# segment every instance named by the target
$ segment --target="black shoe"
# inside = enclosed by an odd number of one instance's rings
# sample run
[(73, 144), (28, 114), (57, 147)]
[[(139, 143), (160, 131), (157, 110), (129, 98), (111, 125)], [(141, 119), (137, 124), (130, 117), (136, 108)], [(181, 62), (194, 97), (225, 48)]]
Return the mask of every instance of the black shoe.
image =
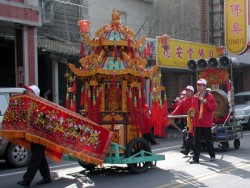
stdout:
[(210, 160), (211, 161), (215, 161), (216, 160), (215, 157), (211, 157)]
[(192, 164), (196, 164), (200, 162), (198, 161), (193, 160), (188, 163)]
[(36, 185), (40, 185), (50, 183), (51, 181), (51, 179), (42, 179), (42, 180), (36, 183)]
[(183, 149), (179, 151), (181, 152), (181, 153), (185, 155), (188, 155), (188, 152), (184, 149)]
[(30, 186), (30, 182), (26, 180), (22, 180), (22, 181), (17, 182), (17, 184), (22, 186), (29, 187)]
[(194, 155), (194, 152), (191, 152), (190, 155)]
[(157, 142), (153, 142), (153, 143), (150, 144), (152, 145), (159, 145), (161, 143)]

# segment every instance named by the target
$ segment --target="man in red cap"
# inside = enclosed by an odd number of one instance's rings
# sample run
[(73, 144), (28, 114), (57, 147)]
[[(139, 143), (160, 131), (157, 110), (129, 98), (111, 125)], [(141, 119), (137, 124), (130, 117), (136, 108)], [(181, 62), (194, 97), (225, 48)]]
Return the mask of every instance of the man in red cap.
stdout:
[[(187, 115), (189, 111), (189, 109), (193, 107), (193, 98), (194, 90), (193, 86), (188, 85), (184, 90), (185, 90), (186, 95), (185, 95), (186, 97), (181, 100), (179, 104), (171, 114), (172, 115)], [(190, 151), (190, 149), (193, 149), (193, 138), (190, 137), (193, 137), (192, 131), (193, 132), (192, 128), (189, 130), (184, 132), (183, 137), (183, 144), (182, 149), (180, 152), (187, 156)], [(186, 120), (185, 123), (186, 125)], [(186, 142), (187, 141), (189, 142)]]
[[(39, 170), (43, 178), (43, 179), (35, 184), (40, 185), (52, 182), (51, 181), (50, 172), (49, 168), (48, 163), (45, 156), (45, 146), (35, 143), (31, 143), (30, 146), (31, 152), (32, 154), (30, 162), (28, 166), (27, 170), (23, 176), (23, 180), (16, 183), (19, 185), (23, 186), (28, 187), (35, 176), (37, 171)], [(41, 95), (40, 94), (40, 90), (36, 85), (32, 85), (30, 86), (24, 86), (24, 89), (25, 87), (27, 93), (33, 94), (37, 96)]]
[(199, 163), (199, 159), (201, 147), (201, 137), (203, 136), (206, 142), (207, 148), (207, 150), (210, 156), (210, 160), (213, 161), (215, 160), (215, 154), (213, 146), (211, 130), (211, 128), (213, 125), (213, 112), (215, 111), (216, 107), (216, 102), (212, 94), (206, 90), (207, 81), (202, 78), (197, 81), (197, 94), (193, 97), (195, 113), (194, 121), (193, 123), (195, 131), (193, 132), (195, 133), (194, 140), (194, 153), (193, 160), (189, 162), (191, 164), (195, 163)]
[(186, 92), (185, 88), (183, 91), (179, 93), (180, 97), (181, 100), (185, 98), (187, 93)]

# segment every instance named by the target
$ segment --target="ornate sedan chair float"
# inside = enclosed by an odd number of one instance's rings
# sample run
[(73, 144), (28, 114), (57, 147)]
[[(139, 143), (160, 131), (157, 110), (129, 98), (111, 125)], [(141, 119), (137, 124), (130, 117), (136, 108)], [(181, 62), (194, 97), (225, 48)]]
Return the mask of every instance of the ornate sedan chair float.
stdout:
[[(230, 121), (231, 115), (234, 114), (233, 99), (233, 93), (234, 89), (232, 84), (230, 80), (229, 81), (229, 76), (227, 68), (230, 67), (232, 72), (232, 63), (235, 62), (233, 58), (229, 58), (225, 56), (221, 56), (220, 58), (211, 58), (207, 60), (203, 59), (199, 59), (198, 61), (190, 60), (188, 63), (188, 68), (193, 71), (198, 70), (200, 78), (205, 78), (208, 82), (209, 85), (219, 86), (226, 83), (226, 89), (228, 93), (220, 89), (214, 89), (211, 91), (217, 103), (217, 107), (214, 113), (214, 125), (212, 129), (213, 142), (220, 142), (219, 146), (223, 151), (227, 151), (229, 148), (229, 141), (233, 140), (235, 149), (240, 149), (240, 140), (243, 136), (242, 131), (242, 125), (235, 125), (235, 121)], [(206, 147), (205, 143), (202, 143), (204, 150)]]
[[(68, 64), (69, 72), (65, 75), (68, 79), (68, 100), (71, 104), (67, 103), (69, 108), (73, 105), (72, 109), (75, 110), (75, 80), (75, 76), (81, 80), (83, 84), (81, 96), (81, 105), (85, 116), (91, 120), (114, 132), (114, 136), (112, 141), (110, 150), (104, 161), (105, 163), (116, 164), (126, 164), (131, 172), (143, 172), (150, 167), (153, 161), (164, 160), (166, 156), (151, 154), (151, 147), (147, 141), (140, 137), (146, 129), (151, 126), (148, 120), (149, 110), (146, 104), (145, 80), (150, 78), (156, 74), (159, 68), (155, 66), (150, 69), (146, 69), (147, 62), (142, 56), (139, 48), (145, 45), (145, 36), (140, 38), (139, 41), (134, 40), (134, 34), (132, 30), (120, 23), (120, 15), (114, 8), (112, 16), (112, 22), (102, 27), (95, 32), (95, 38), (90, 39), (89, 28), (85, 26), (90, 23), (85, 20), (79, 21), (80, 28), (83, 39), (82, 52), (82, 56), (79, 68), (72, 64)], [(162, 87), (158, 85), (156, 77), (150, 86), (155, 89), (154, 97), (156, 102), (160, 105)], [(80, 160), (79, 164), (86, 168), (92, 168), (96, 166)]]

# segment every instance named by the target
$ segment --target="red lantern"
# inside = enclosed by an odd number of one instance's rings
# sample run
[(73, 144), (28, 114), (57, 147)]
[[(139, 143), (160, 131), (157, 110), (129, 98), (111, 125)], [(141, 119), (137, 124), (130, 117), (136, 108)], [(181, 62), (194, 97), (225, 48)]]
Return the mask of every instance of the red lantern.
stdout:
[(80, 20), (79, 19), (78, 24), (80, 28), (80, 32), (83, 33), (89, 33), (90, 32), (90, 28), (91, 24), (88, 20)]

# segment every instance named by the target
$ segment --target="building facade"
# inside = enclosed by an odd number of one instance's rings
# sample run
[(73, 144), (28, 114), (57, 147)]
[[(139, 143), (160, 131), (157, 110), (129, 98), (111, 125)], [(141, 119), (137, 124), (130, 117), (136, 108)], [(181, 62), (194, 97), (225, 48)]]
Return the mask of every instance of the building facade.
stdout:
[[(40, 27), (42, 25), (41, 20), (41, 14), (40, 10), (38, 6), (38, 1), (30, 1), (17, 0), (13, 1), (0, 1), (0, 21), (1, 45), (0, 60), (1, 72), (1, 87), (6, 86), (13, 85), (11, 86), (25, 85), (38, 84), (38, 76), (37, 72), (38, 68), (37, 41), (37, 27)], [(12, 68), (11, 70), (9, 64), (12, 64)]]

